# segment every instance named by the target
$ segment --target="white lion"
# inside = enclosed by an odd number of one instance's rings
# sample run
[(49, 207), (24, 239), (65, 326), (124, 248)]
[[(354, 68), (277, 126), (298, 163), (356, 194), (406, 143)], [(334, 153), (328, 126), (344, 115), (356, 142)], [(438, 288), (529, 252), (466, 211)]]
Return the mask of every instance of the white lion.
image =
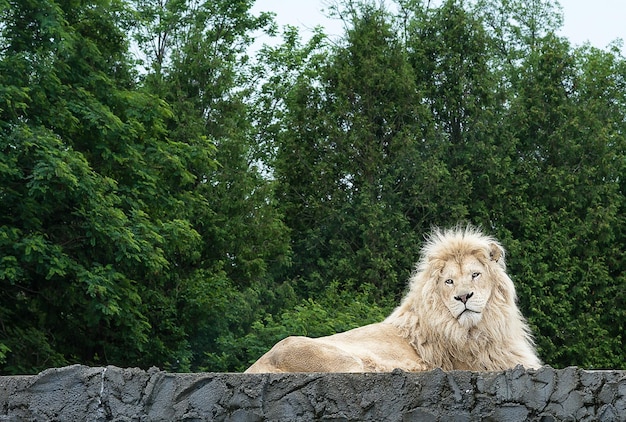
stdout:
[(421, 252), (421, 258), (409, 282), (410, 289), (398, 308), (384, 321), (326, 337), (312, 338), (291, 336), (281, 341), (245, 371), (248, 373), (285, 372), (377, 372), (390, 371), (397, 368), (408, 371), (418, 371), (439, 368), (451, 370), (495, 371), (522, 365), (527, 368), (536, 368), (542, 365), (537, 356), (530, 331), (516, 304), (516, 295), (513, 283), (506, 272), (503, 247), (492, 237), (482, 234), (478, 229), (468, 226), (443, 231), (436, 228), (427, 240)]

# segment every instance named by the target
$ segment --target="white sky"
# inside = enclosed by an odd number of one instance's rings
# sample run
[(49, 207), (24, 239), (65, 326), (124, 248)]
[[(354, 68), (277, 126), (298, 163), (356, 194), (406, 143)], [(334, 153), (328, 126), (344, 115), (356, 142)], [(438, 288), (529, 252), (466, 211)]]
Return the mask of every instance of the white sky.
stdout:
[[(605, 49), (609, 43), (619, 38), (626, 42), (626, 0), (560, 0), (564, 15), (564, 23), (560, 34), (568, 38), (576, 47), (588, 41), (594, 46)], [(326, 34), (330, 36), (343, 34), (341, 23), (337, 20), (327, 18), (324, 11), (329, 4), (329, 0), (257, 0), (251, 12), (256, 14), (260, 11), (270, 11), (276, 13), (276, 20), (280, 28), (288, 24), (300, 27), (302, 36), (306, 41), (310, 34), (310, 29), (318, 25), (324, 26)], [(622, 47), (622, 52), (626, 52), (626, 47)], [(268, 39), (260, 41), (267, 43)]]

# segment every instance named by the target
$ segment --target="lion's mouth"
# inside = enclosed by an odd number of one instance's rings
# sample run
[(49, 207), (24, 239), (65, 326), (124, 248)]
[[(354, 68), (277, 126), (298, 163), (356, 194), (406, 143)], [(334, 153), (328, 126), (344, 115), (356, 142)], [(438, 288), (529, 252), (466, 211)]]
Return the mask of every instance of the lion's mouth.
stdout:
[(480, 314), (480, 313), (481, 312), (477, 311), (467, 308), (465, 308), (457, 317), (457, 319), (459, 319), (467, 312), (471, 313)]

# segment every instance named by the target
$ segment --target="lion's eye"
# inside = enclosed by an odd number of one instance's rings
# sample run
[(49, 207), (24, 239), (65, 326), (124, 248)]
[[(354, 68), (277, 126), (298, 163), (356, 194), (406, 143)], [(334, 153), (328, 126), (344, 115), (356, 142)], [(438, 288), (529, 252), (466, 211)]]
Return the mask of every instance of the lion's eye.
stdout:
[(451, 279), (447, 279), (446, 281), (445, 279), (445, 284), (450, 285), (451, 285), (455, 282)]
[(472, 274), (472, 279), (474, 279), (478, 278), (481, 274), (480, 272), (475, 272), (473, 273)]

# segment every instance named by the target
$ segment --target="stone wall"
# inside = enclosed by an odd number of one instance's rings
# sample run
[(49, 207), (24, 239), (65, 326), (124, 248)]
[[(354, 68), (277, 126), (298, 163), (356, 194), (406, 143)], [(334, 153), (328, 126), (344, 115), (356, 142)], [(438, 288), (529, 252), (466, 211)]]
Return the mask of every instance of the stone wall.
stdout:
[(147, 371), (112, 367), (74, 366), (47, 370), (35, 376), (0, 377), (0, 421), (210, 421), (308, 421), (312, 420), (355, 421), (518, 421), (535, 420), (542, 421), (573, 420), (626, 421), (626, 371), (587, 371), (576, 368), (557, 370), (547, 367), (532, 372), (518, 368), (504, 372), (478, 373), (460, 371), (446, 372), (439, 370), (421, 373), (404, 372), (356, 374), (235, 374), (213, 373), (178, 374), (152, 369)]

